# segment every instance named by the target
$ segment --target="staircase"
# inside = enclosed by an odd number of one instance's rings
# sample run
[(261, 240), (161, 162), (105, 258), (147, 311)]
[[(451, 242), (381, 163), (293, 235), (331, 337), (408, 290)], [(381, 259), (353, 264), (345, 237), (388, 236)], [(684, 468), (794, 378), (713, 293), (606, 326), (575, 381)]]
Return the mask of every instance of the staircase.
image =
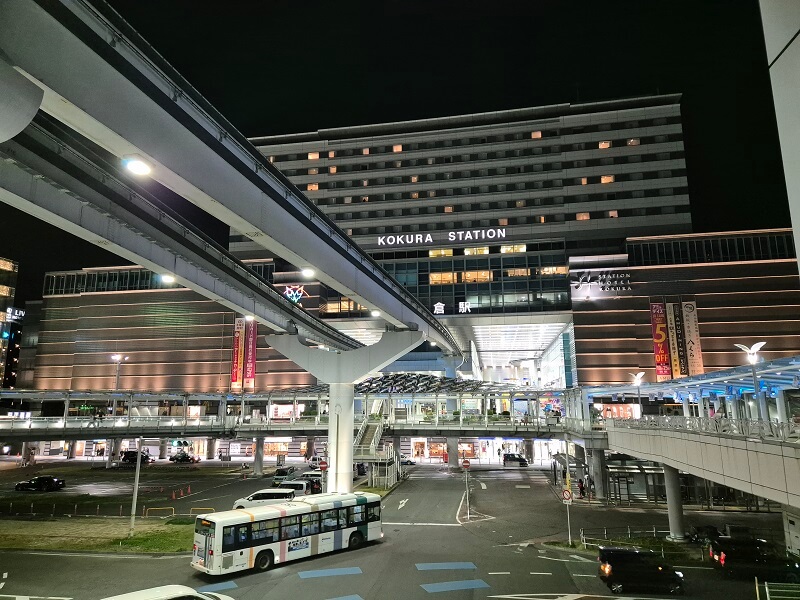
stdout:
[(381, 440), (385, 424), (382, 420), (374, 420), (366, 424), (354, 442), (353, 453), (353, 458), (354, 462), (378, 462), (387, 460), (387, 450), (382, 446)]

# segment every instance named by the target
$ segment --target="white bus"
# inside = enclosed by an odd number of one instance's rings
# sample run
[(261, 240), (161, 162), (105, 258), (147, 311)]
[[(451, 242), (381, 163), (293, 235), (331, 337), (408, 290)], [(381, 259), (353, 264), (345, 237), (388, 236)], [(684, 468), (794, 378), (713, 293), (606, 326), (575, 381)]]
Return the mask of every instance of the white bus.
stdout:
[(325, 494), (297, 498), (291, 502), (199, 515), (196, 520), (193, 552), (191, 566), (204, 573), (218, 575), (251, 568), (265, 570), (276, 564), (346, 548), (356, 548), (366, 541), (378, 540), (383, 537), (380, 509), (380, 496), (371, 493), (357, 492), (346, 494)]

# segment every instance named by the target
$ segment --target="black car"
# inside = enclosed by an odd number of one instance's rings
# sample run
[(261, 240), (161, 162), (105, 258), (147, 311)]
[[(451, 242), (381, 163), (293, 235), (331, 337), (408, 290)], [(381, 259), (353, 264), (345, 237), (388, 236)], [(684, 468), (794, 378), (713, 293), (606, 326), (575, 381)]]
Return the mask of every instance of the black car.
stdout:
[(609, 588), (613, 593), (617, 594), (633, 589), (665, 591), (672, 594), (682, 594), (684, 590), (684, 583), (683, 574), (669, 565), (664, 563), (660, 556), (650, 551), (628, 548), (604, 547), (600, 546), (598, 558), (599, 564), (599, 577)]
[(728, 576), (739, 578), (750, 578), (757, 577), (761, 580), (777, 582), (800, 583), (800, 563), (779, 550), (772, 544), (763, 539), (751, 538), (738, 538), (730, 536), (721, 536), (711, 542), (709, 546), (709, 556), (714, 566)]
[(20, 491), (24, 490), (43, 491), (54, 491), (65, 487), (65, 480), (54, 476), (46, 475), (41, 475), (33, 478), (29, 480), (20, 482), (15, 485), (15, 490)]
[(692, 543), (707, 544), (723, 535), (716, 526), (709, 525), (703, 526), (693, 526), (690, 531), (689, 540)]
[(199, 457), (194, 456), (196, 455), (191, 455), (185, 452), (179, 452), (169, 457), (170, 461), (178, 463), (195, 463), (200, 461)]
[[(136, 450), (128, 450), (122, 452), (121, 461), (123, 463), (136, 463), (138, 451)], [(155, 461), (155, 459), (151, 457), (149, 453), (145, 451), (141, 451), (141, 464), (148, 464)]]
[(503, 456), (503, 466), (516, 466), (525, 467), (530, 466), (525, 458), (518, 454), (510, 453), (504, 453)]

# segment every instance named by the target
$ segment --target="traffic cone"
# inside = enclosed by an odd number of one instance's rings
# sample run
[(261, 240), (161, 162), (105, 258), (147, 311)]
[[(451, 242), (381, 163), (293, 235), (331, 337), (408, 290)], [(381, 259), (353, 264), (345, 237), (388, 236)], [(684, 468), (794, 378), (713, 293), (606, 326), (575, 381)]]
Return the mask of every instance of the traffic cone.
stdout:
[(189, 484), (187, 491), (187, 495), (191, 495), (192, 491), (191, 493), (191, 487)]
[(171, 499), (174, 500), (176, 500), (176, 495), (174, 490), (173, 490), (171, 495)]
[(180, 492), (180, 497), (183, 497), (184, 495), (183, 489), (181, 487)]

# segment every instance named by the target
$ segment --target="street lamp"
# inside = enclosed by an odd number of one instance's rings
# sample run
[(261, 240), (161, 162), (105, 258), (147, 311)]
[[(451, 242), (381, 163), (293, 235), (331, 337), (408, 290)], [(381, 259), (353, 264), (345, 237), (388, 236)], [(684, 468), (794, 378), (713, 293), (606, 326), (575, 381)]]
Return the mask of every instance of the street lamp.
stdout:
[(119, 390), (120, 380), (120, 366), (123, 361), (127, 361), (130, 357), (119, 354), (115, 354), (111, 356), (111, 360), (116, 363), (115, 380), (115, 390)]
[(639, 418), (641, 419), (643, 416), (642, 404), (641, 399), (641, 392), (640, 388), (645, 372), (640, 372), (636, 374), (629, 373), (633, 378), (633, 384), (637, 389), (638, 404), (640, 409), (640, 413)]
[(767, 421), (769, 418), (767, 410), (766, 397), (762, 401), (760, 394), (756, 366), (758, 359), (757, 352), (767, 343), (762, 341), (754, 344), (749, 348), (742, 344), (735, 344), (733, 345), (746, 353), (748, 361), (751, 365), (754, 390), (754, 399), (759, 401), (759, 411), (761, 415), (761, 420)]

